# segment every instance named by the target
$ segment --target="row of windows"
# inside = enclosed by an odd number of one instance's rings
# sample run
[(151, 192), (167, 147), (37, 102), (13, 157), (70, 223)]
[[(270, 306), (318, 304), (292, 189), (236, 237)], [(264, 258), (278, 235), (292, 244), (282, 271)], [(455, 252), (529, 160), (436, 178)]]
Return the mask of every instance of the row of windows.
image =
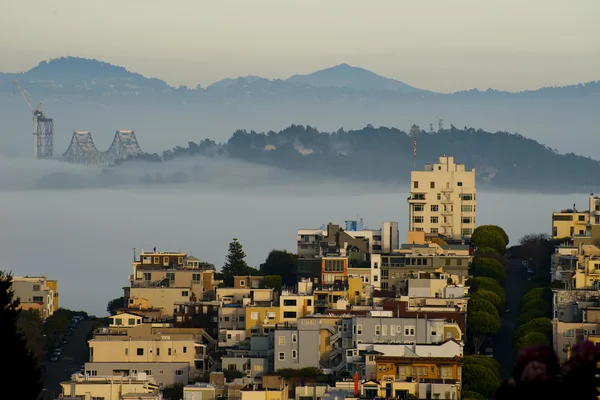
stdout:
[[(121, 318), (111, 318), (111, 324), (119, 326), (123, 326), (123, 319)], [(128, 326), (132, 326), (141, 323), (141, 319), (129, 318), (128, 319)]]
[[(469, 224), (474, 223), (474, 218), (468, 217), (463, 217), (462, 219), (462, 223), (465, 224)], [(424, 223), (424, 217), (422, 216), (414, 216), (413, 218), (413, 222), (416, 223)], [(430, 219), (430, 223), (434, 224), (438, 224), (439, 220), (438, 216), (431, 216)], [(443, 223), (447, 223), (447, 217), (443, 217)]]
[[(404, 332), (405, 336), (415, 336), (415, 326), (405, 326), (403, 330), (401, 325), (389, 325), (389, 332), (390, 336), (395, 336), (400, 335)], [(375, 336), (388, 336), (388, 325), (375, 325), (374, 330)], [(353, 325), (353, 333), (357, 335), (363, 335), (363, 327), (361, 324)], [(432, 336), (437, 336), (437, 332), (433, 328), (431, 332)]]
[[(417, 189), (418, 187), (419, 189), (419, 181), (413, 181), (413, 188)], [(435, 189), (436, 187), (436, 183), (432, 181), (433, 182), (430, 182), (429, 186), (431, 189)], [(457, 182), (457, 186), (461, 187), (463, 186), (463, 182)], [(449, 183), (447, 183), (447, 188), (449, 187)]]
[[(410, 266), (408, 265), (417, 266), (428, 266), (430, 263), (428, 258), (409, 258), (395, 257), (385, 258), (384, 256), (382, 267), (399, 266)], [(447, 266), (453, 265), (453, 260), (455, 260), (454, 264), (458, 266), (462, 266), (463, 262), (463, 258), (444, 257), (446, 267)], [(387, 276), (386, 271), (388, 270), (382, 269), (382, 277)]]
[[(144, 354), (144, 348), (136, 348), (136, 355), (139, 356), (143, 356)], [(172, 355), (172, 349), (168, 347), (167, 351), (167, 355), (170, 356)], [(129, 348), (125, 348), (124, 351), (125, 356), (129, 356)], [(160, 356), (160, 348), (156, 348), (156, 356)], [(185, 345), (182, 349), (182, 353), (187, 353), (187, 348)], [(150, 349), (149, 353), (152, 353), (152, 349)]]
[[(447, 377), (451, 377), (453, 368), (452, 366), (445, 366), (437, 367), (438, 373), (436, 375), (436, 367), (432, 366), (428, 367), (425, 366), (421, 367), (414, 367), (403, 365), (397, 367), (399, 376), (410, 376), (414, 377), (429, 376), (435, 377), (436, 376)], [(390, 365), (380, 364), (376, 367), (379, 372), (385, 372), (394, 368)], [(459, 367), (457, 372), (458, 378), (461, 375)]]
[[(260, 318), (260, 312), (251, 312), (251, 320), (256, 321), (258, 321)], [(266, 315), (267, 319), (276, 319), (276, 312), (267, 312)]]
[[(284, 335), (280, 335), (278, 338), (278, 343), (280, 346), (284, 346), (285, 344), (285, 337)], [(291, 338), (292, 343), (297, 343), (297, 334), (293, 334), (292, 333)]]
[[(475, 206), (471, 205), (461, 205), (461, 211), (464, 212), (471, 212), (475, 211)], [(415, 204), (413, 210), (416, 212), (420, 212), (425, 211), (425, 205), (421, 204)], [(439, 205), (435, 204), (434, 205), (430, 205), (430, 211), (433, 212), (438, 212), (439, 210)], [(443, 205), (443, 209), (445, 212), (449, 210), (448, 209), (447, 205)], [(453, 205), (450, 205), (450, 211), (454, 212), (453, 208)]]
[[(224, 317), (220, 317), (220, 321), (223, 322), (236, 322), (236, 317), (230, 317), (226, 316)], [(238, 316), (237, 319), (238, 322), (245, 322), (245, 317), (243, 316)]]
[[(278, 355), (278, 360), (281, 361), (285, 361), (285, 352), (279, 352)], [(297, 350), (292, 350), (291, 353), (291, 358), (293, 359), (297, 359)]]

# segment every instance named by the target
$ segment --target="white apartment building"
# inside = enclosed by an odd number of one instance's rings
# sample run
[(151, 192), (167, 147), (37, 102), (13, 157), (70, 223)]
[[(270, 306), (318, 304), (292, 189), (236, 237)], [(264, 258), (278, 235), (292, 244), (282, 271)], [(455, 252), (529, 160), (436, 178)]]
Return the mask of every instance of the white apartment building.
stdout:
[(15, 297), (20, 299), (20, 308), (25, 310), (30, 309), (38, 310), (42, 318), (44, 319), (52, 315), (58, 308), (58, 303), (57, 280), (48, 280), (45, 276), (39, 277), (13, 277), (12, 286)]
[(409, 207), (409, 231), (423, 232), (431, 234), (439, 234), (450, 237), (458, 238), (471, 236), (476, 226), (476, 203), (475, 170), (467, 171), (464, 164), (455, 164), (453, 157), (445, 155), (439, 158), (439, 162), (435, 164), (425, 164), (424, 171), (411, 171), (411, 191), (408, 199)]

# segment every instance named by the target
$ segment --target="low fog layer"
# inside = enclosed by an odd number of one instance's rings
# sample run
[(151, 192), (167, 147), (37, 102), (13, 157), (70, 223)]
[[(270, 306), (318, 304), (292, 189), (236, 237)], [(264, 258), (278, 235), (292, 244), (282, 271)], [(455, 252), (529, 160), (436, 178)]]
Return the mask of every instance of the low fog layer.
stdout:
[[(314, 182), (288, 173), (226, 160), (193, 159), (166, 166), (175, 170), (189, 170), (198, 165), (206, 172), (202, 181), (179, 184), (137, 185), (125, 183), (100, 189), (91, 185), (101, 172), (95, 169), (52, 162), (0, 159), (0, 222), (0, 252), (3, 256), (3, 267), (17, 275), (44, 275), (59, 280), (60, 303), (66, 307), (87, 310), (97, 315), (105, 315), (106, 302), (120, 295), (132, 270), (133, 249), (150, 249), (155, 246), (160, 250), (181, 250), (221, 267), (231, 238), (239, 238), (244, 247), (249, 265), (258, 266), (273, 248), (295, 251), (297, 228), (317, 228), (329, 222), (343, 224), (345, 220), (361, 217), (369, 228), (378, 228), (383, 221), (399, 221), (402, 241), (405, 237), (408, 214), (406, 200), (409, 187), (393, 188), (360, 183), (329, 181)], [(587, 194), (549, 195), (488, 193), (479, 191), (477, 199), (477, 224), (493, 223), (503, 225), (514, 244), (523, 235), (530, 232), (550, 232), (550, 217), (552, 210), (569, 207), (575, 202), (582, 210), (587, 201)], [(67, 174), (80, 190), (70, 190), (39, 184), (42, 176)], [(134, 181), (139, 172), (152, 173), (152, 168), (145, 164), (129, 166), (125, 178)]]

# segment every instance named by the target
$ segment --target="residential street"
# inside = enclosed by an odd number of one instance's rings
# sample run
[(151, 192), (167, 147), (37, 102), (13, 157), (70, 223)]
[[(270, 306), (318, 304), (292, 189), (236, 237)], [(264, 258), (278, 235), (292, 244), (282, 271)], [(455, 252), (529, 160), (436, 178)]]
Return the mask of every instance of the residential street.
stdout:
[(519, 315), (519, 303), (527, 287), (527, 275), (526, 271), (521, 265), (521, 260), (511, 259), (510, 261), (510, 267), (507, 273), (507, 279), (505, 289), (507, 303), (507, 307), (510, 311), (501, 318), (501, 327), (499, 332), (494, 338), (494, 355), (496, 360), (500, 363), (503, 379), (509, 378), (511, 373), (515, 355), (511, 342), (512, 334), (516, 327), (517, 320)]
[(42, 393), (42, 400), (51, 399), (57, 397), (61, 393), (60, 382), (69, 380), (72, 373), (80, 370), (80, 366), (88, 360), (88, 349), (86, 340), (86, 336), (93, 326), (91, 321), (81, 321), (74, 330), (72, 336), (69, 337), (69, 342), (63, 346), (63, 351), (58, 361), (46, 361), (46, 369), (43, 374), (44, 384), (44, 390)]

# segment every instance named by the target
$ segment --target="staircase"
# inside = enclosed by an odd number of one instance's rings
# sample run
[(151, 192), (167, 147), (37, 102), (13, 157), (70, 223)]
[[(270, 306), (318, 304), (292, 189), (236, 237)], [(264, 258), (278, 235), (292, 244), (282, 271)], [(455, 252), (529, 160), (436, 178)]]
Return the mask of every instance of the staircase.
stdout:
[(330, 336), (330, 344), (332, 344), (332, 345), (337, 342), (341, 339), (342, 333), (340, 330), (338, 330)]

